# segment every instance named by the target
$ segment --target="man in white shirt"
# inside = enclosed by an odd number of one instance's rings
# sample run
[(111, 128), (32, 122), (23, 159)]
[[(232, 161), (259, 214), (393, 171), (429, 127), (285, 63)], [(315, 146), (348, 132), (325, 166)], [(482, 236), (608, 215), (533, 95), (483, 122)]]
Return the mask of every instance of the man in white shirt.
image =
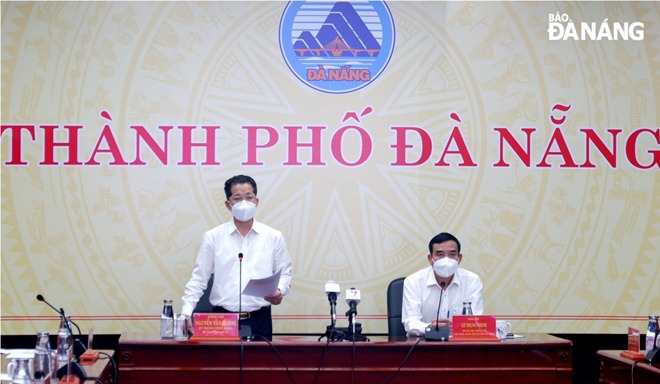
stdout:
[[(482, 283), (478, 275), (465, 269), (458, 267), (462, 259), (460, 243), (456, 237), (444, 231), (432, 238), (429, 243), (429, 253), (427, 257), (430, 266), (414, 273), (404, 280), (404, 285), (402, 309), (402, 321), (408, 336), (424, 336), (427, 327), (451, 327), (451, 316), (462, 313), (463, 302), (470, 302), (473, 314), (478, 315), (483, 314)], [(442, 304), (439, 303), (442, 290)]]
[[(206, 232), (202, 241), (191, 277), (185, 287), (181, 314), (188, 316), (188, 327), (192, 327), (190, 317), (206, 287), (211, 274), (214, 274), (214, 282), (209, 298), (215, 312), (224, 313), (239, 313), (239, 293), (251, 279), (266, 278), (281, 270), (277, 291), (262, 298), (245, 295), (241, 295), (239, 322), (240, 326), (249, 325), (253, 334), (270, 339), (272, 335), (271, 305), (279, 305), (291, 287), (292, 263), (282, 233), (264, 224), (254, 220), (254, 215), (259, 202), (257, 195), (257, 185), (253, 178), (243, 175), (237, 175), (225, 181), (226, 208), (232, 212), (233, 219)], [(240, 263), (242, 263), (242, 286), (239, 291)]]

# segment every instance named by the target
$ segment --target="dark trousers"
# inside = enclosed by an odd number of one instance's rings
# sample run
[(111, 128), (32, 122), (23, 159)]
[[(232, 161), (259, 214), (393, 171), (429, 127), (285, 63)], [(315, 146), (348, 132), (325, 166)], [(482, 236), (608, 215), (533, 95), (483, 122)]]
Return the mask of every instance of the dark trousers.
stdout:
[[(272, 341), (272, 328), (271, 307), (267, 306), (261, 308), (258, 310), (251, 312), (249, 318), (244, 320), (239, 320), (239, 326), (245, 325), (249, 325), (251, 328), (252, 335), (258, 335)], [(214, 312), (221, 313), (234, 313), (225, 309), (225, 308), (216, 306), (214, 308)], [(259, 340), (258, 336), (255, 340)]]

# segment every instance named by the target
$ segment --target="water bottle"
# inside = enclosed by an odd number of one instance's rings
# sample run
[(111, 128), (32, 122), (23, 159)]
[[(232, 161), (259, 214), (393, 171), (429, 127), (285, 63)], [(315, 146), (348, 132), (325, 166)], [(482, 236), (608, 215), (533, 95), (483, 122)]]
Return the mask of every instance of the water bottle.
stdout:
[(34, 357), (34, 375), (35, 383), (44, 384), (51, 384), (51, 349), (49, 339), (49, 333), (45, 332), (41, 332), (37, 334), (37, 339)]
[(473, 314), (471, 306), (471, 302), (463, 302), (462, 316), (463, 315), (471, 315)]
[(172, 306), (172, 300), (164, 300), (163, 311), (162, 310), (161, 321), (160, 333), (162, 339), (172, 339), (174, 336), (174, 314)]
[(649, 318), (646, 335), (646, 350), (647, 352), (653, 349), (654, 347), (655, 336), (659, 329), (658, 320), (658, 316), (649, 316)]
[(72, 349), (73, 343), (73, 336), (70, 331), (70, 318), (68, 317), (65, 319), (63, 318), (60, 323), (60, 326), (58, 331), (57, 346), (57, 351), (58, 369), (62, 366), (66, 365), (70, 360), (70, 354)]

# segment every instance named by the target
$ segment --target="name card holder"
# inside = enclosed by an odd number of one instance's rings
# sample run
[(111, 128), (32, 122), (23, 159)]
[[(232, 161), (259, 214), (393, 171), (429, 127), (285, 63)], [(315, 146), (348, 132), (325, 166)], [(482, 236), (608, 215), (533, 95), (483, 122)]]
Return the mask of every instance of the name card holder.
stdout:
[(620, 356), (626, 358), (636, 361), (645, 360), (645, 355), (640, 352), (640, 331), (634, 328), (630, 327), (628, 329), (628, 350), (620, 352)]
[(491, 315), (456, 315), (452, 317), (452, 336), (449, 340), (450, 342), (487, 341), (499, 342), (501, 341), (497, 335), (496, 330), (496, 317)]
[(238, 326), (239, 322), (238, 313), (194, 313), (194, 322), (193, 335), (189, 341), (240, 341)]

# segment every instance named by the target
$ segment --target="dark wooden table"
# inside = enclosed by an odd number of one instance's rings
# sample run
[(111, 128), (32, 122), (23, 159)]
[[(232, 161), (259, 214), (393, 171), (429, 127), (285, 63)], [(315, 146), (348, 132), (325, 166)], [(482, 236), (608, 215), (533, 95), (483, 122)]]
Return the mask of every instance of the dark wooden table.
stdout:
[(599, 383), (608, 384), (628, 384), (632, 383), (639, 384), (660, 384), (660, 364), (651, 364), (642, 360), (637, 362), (620, 356), (621, 350), (602, 350), (597, 352), (600, 363), (600, 372)]
[(156, 382), (161, 383), (207, 382), (252, 383), (256, 382), (281, 383), (397, 383), (410, 382), (419, 383), (435, 381), (441, 376), (444, 382), (467, 383), (572, 383), (572, 342), (545, 334), (527, 334), (524, 338), (492, 342), (418, 342), (417, 338), (390, 340), (386, 337), (372, 337), (370, 342), (327, 342), (311, 336), (275, 336), (271, 344), (263, 341), (237, 342), (200, 342), (163, 340), (156, 334), (126, 333), (119, 338), (119, 380), (121, 384)]

